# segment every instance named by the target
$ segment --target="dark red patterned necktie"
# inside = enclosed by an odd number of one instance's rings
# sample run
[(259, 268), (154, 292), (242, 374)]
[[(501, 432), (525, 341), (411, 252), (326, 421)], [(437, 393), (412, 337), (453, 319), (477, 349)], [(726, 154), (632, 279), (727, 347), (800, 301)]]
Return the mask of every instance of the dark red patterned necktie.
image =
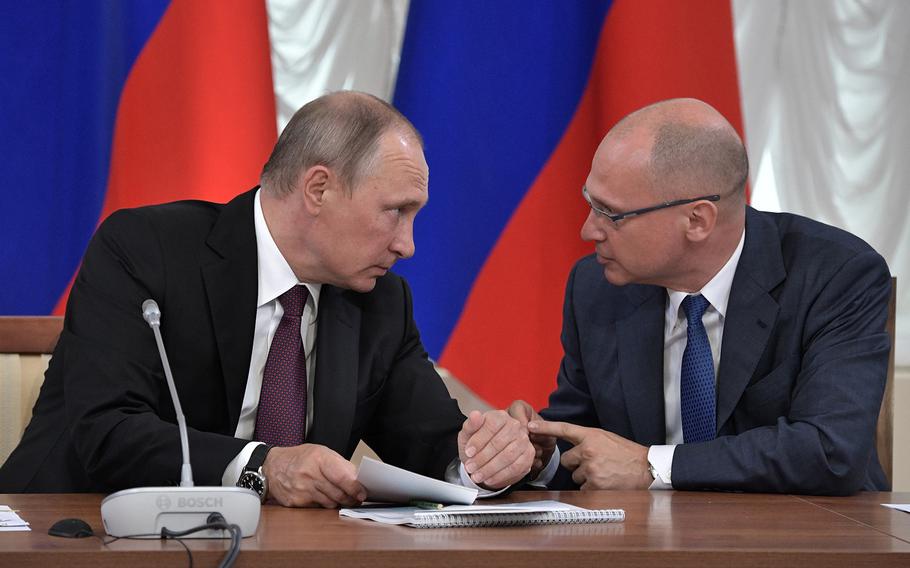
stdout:
[(305, 354), (301, 336), (301, 317), (307, 297), (307, 288), (302, 285), (296, 285), (278, 298), (284, 312), (271, 343), (264, 370), (254, 435), (254, 440), (281, 447), (295, 446), (303, 443), (306, 432), (307, 379)]

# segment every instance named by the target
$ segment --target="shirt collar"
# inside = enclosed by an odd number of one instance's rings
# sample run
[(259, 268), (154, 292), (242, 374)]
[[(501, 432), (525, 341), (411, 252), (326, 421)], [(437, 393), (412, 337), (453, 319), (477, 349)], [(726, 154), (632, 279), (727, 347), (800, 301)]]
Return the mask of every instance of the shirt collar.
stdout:
[(300, 282), (275, 243), (269, 230), (262, 210), (260, 194), (262, 190), (258, 189), (255, 195), (254, 202), (254, 225), (257, 243), (258, 265), (258, 287), (257, 308), (261, 307), (275, 299), (295, 285), (300, 284), (307, 286), (309, 294), (308, 303), (312, 301), (312, 311), (314, 320), (317, 314), (321, 284), (315, 283)]
[(675, 320), (678, 316), (681, 303), (689, 294), (700, 294), (704, 296), (715, 310), (724, 318), (725, 315), (734, 276), (744, 245), (745, 231), (743, 231), (738, 245), (726, 263), (700, 291), (693, 293), (677, 291), (667, 288), (669, 299), (667, 310), (667, 318)]

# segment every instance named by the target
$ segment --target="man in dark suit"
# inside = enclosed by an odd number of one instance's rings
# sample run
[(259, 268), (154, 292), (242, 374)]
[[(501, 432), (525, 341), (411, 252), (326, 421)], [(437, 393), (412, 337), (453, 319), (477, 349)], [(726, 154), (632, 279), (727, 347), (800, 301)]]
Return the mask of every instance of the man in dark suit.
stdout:
[(24, 438), (0, 471), (0, 492), (109, 491), (126, 487), (175, 484), (180, 477), (181, 450), (174, 411), (151, 330), (140, 315), (140, 306), (148, 297), (157, 300), (162, 312), (161, 329), (186, 417), (195, 481), (202, 485), (232, 485), (252, 475), (265, 482), (256, 487), (285, 506), (332, 506), (357, 504), (367, 497), (348, 458), (362, 438), (387, 462), (424, 474), (497, 490), (518, 480), (528, 472), (533, 453), (525, 428), (504, 412), (475, 413), (466, 421), (428, 360), (412, 316), (411, 296), (406, 281), (388, 271), (397, 260), (413, 255), (412, 224), (427, 199), (428, 172), (419, 135), (407, 119), (385, 102), (361, 93), (334, 93), (307, 104), (289, 122), (262, 173), (261, 187), (240, 195), (226, 205), (189, 201), (116, 212), (102, 224), (89, 246), (68, 303), (64, 328)]
[[(872, 443), (886, 378), (889, 339), (884, 330), (891, 278), (884, 260), (863, 241), (845, 232), (799, 216), (758, 212), (746, 205), (747, 156), (737, 133), (717, 111), (699, 100), (683, 99), (662, 102), (633, 113), (615, 126), (598, 148), (583, 192), (592, 209), (582, 228), (582, 238), (595, 243), (595, 254), (579, 261), (570, 275), (566, 291), (562, 337), (564, 352), (556, 387), (541, 418), (522, 400), (511, 405), (510, 412), (528, 425), (538, 453), (532, 472), (555, 487), (708, 489), (738, 491), (845, 494), (888, 487)], [(555, 436), (567, 442), (554, 456)]]

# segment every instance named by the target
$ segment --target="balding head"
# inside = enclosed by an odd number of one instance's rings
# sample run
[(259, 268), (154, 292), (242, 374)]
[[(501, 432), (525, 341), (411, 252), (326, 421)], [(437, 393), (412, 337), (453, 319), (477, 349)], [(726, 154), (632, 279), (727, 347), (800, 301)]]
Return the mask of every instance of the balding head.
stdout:
[(389, 131), (395, 131), (414, 141), (422, 148), (422, 139), (411, 123), (396, 109), (384, 101), (366, 93), (350, 91), (342, 91), (325, 95), (312, 101), (296, 112), (282, 133), (261, 175), (261, 184), (264, 190), (278, 196), (290, 194), (296, 185), (300, 174), (315, 165), (322, 165), (333, 170), (348, 190), (352, 190), (368, 173), (375, 160), (382, 136)]
[(709, 105), (696, 99), (672, 99), (647, 106), (625, 117), (610, 131), (603, 143), (638, 140), (641, 148), (648, 150), (648, 164), (653, 192), (661, 201), (717, 194), (740, 207), (744, 202), (744, 190), (748, 174), (748, 162), (745, 149), (736, 131), (722, 115)]
[(593, 209), (582, 228), (582, 239), (593, 242), (606, 278), (615, 285), (634, 283), (658, 285), (677, 290), (690, 291), (700, 290), (728, 260), (742, 238), (745, 219), (744, 190), (748, 169), (745, 151), (737, 133), (717, 111), (705, 103), (692, 99), (675, 99), (651, 105), (631, 114), (618, 123), (603, 140), (595, 155), (584, 189)]

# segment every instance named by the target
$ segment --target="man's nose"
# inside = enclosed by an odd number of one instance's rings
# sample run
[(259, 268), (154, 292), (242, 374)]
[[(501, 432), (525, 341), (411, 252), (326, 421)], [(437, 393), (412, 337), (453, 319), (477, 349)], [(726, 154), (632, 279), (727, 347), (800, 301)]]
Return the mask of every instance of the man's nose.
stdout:
[(403, 259), (411, 258), (415, 252), (415, 245), (413, 237), (413, 227), (412, 223), (406, 223), (404, 227), (399, 231), (392, 243), (391, 248), (392, 252)]
[(596, 214), (593, 210), (590, 210), (586, 219), (581, 228), (580, 235), (582, 240), (588, 242), (598, 242), (602, 241), (606, 238), (604, 229), (600, 225), (599, 220)]

